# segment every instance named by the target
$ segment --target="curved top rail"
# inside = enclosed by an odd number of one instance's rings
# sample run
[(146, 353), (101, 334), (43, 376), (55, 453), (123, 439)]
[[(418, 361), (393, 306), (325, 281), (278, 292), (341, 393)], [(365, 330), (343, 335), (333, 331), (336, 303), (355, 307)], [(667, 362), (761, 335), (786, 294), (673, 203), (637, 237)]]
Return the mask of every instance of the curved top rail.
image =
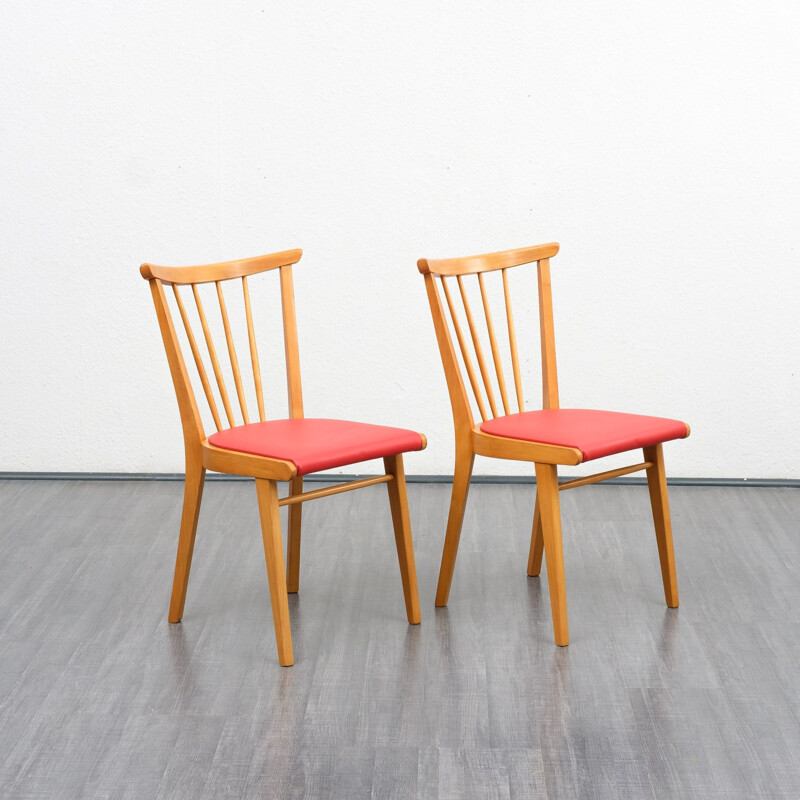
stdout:
[(295, 249), (250, 258), (203, 265), (178, 267), (160, 266), (147, 263), (141, 265), (140, 272), (143, 278), (149, 281), (159, 279), (165, 284), (191, 284), (212, 282), (247, 276), (258, 273), (297, 263), (302, 255), (302, 249)]
[(473, 274), (508, 268), (537, 261), (555, 256), (559, 250), (559, 243), (548, 243), (524, 248), (459, 258), (433, 260), (429, 259), (419, 259), (417, 263), (419, 271), (423, 274), (434, 274), (444, 276), (451, 276)]

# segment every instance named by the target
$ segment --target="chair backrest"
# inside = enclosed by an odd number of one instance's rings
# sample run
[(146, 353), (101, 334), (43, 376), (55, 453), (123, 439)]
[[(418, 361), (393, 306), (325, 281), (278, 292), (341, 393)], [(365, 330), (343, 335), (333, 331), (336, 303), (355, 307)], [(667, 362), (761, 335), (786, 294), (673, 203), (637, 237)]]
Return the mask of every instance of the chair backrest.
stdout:
[[(438, 343), (445, 372), (456, 429), (473, 428), (475, 423), (463, 375), (465, 371), (482, 421), (515, 412), (509, 400), (499, 343), (493, 319), (487, 285), (490, 273), (501, 272), (507, 339), (512, 369), (517, 410), (525, 411), (517, 340), (507, 272), (510, 268), (537, 262), (543, 397), (543, 409), (559, 407), (549, 259), (557, 254), (560, 245), (552, 243), (525, 248), (460, 258), (438, 260), (420, 259), (417, 266), (424, 277)], [(481, 337), (468, 298), (467, 283), (471, 276), (476, 276), (487, 334)], [(501, 404), (498, 405), (481, 338), (488, 342), (495, 373), (494, 382), (499, 390)], [(463, 311), (458, 311), (452, 284), (454, 278)], [(459, 320), (460, 315), (465, 319), (469, 332), (469, 343)], [(460, 360), (453, 343), (451, 328), (459, 345)], [(477, 373), (474, 367), (473, 356), (478, 366)]]
[[(186, 447), (196, 447), (205, 437), (204, 427), (164, 287), (170, 286), (209, 409), (217, 431), (240, 424), (236, 419), (207, 314), (197, 286), (214, 282), (229, 362), (242, 422), (246, 424), (251, 421), (229, 313), (223, 293), (223, 283), (240, 279), (249, 348), (250, 371), (254, 385), (259, 421), (265, 421), (265, 402), (248, 283), (249, 276), (272, 270), (279, 270), (284, 345), (290, 418), (303, 417), (303, 406), (293, 285), (292, 266), (300, 260), (303, 250), (296, 249), (247, 259), (191, 267), (171, 267), (143, 264), (140, 269), (142, 276), (149, 282), (177, 396)], [(224, 414), (223, 420), (198, 342), (190, 320), (190, 314), (179, 287), (190, 287), (206, 350)]]

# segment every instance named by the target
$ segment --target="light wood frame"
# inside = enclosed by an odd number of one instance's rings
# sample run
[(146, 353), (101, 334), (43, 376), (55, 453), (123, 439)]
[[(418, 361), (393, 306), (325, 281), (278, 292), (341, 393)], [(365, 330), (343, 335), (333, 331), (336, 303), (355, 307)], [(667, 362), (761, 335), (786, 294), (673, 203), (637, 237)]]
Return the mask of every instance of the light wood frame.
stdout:
[[(303, 493), (303, 477), (298, 475), (294, 462), (217, 448), (208, 441), (164, 288), (170, 285), (205, 397), (217, 431), (237, 424), (205, 309), (196, 285), (214, 282), (235, 391), (244, 425), (250, 421), (240, 368), (222, 284), (240, 278), (247, 326), (247, 338), (259, 420), (266, 420), (264, 397), (247, 277), (277, 269), (279, 274), (289, 413), (291, 419), (304, 417), (292, 268), (301, 258), (303, 250), (297, 249), (247, 259), (190, 267), (170, 267), (142, 264), (140, 274), (149, 282), (178, 403), (184, 438), (186, 469), (183, 509), (168, 620), (174, 624), (182, 620), (206, 470), (255, 478), (279, 661), (285, 667), (294, 663), (287, 594), (299, 591), (299, 580), (302, 502), (385, 482), (387, 486), (408, 622), (417, 625), (421, 620), (402, 454), (384, 458), (385, 474)], [(209, 377), (179, 287), (190, 286), (224, 417), (220, 413)], [(288, 541), (286, 565), (284, 559), (279, 506), (288, 505)], [(277, 485), (279, 481), (289, 481), (289, 495), (279, 499)]]
[[(555, 642), (562, 647), (569, 643), (559, 492), (641, 470), (646, 471), (652, 507), (666, 602), (670, 608), (679, 604), (662, 444), (644, 448), (644, 462), (558, 484), (558, 465), (578, 465), (584, 457), (578, 449), (484, 434), (476, 423), (466, 385), (470, 386), (481, 421), (525, 410), (516, 334), (508, 276), (509, 268), (536, 263), (542, 372), (542, 409), (559, 409), (559, 400), (550, 271), (550, 259), (559, 252), (559, 244), (551, 243), (524, 248), (474, 256), (440, 260), (419, 259), (418, 268), (423, 275), (453, 412), (456, 450), (452, 493), (435, 603), (439, 607), (447, 606), (475, 455), (534, 462), (537, 489), (527, 571), (532, 578), (540, 574), (543, 553), (546, 557)], [(500, 270), (507, 331), (517, 410), (512, 410), (484, 275)], [(486, 359), (465, 286), (467, 276), (477, 276), (491, 360)], [(494, 391), (489, 363), (495, 366), (494, 380), (500, 399), (499, 405)], [(463, 333), (463, 318), (470, 333)], [(457, 289), (447, 284), (455, 280)]]

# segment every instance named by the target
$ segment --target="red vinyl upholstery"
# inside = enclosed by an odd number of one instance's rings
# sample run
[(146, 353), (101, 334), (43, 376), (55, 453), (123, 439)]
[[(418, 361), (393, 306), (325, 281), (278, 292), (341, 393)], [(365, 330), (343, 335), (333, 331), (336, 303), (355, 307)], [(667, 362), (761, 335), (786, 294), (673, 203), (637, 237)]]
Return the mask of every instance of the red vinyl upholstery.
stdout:
[(686, 437), (689, 431), (687, 424), (676, 420), (616, 412), (584, 409), (549, 409), (547, 410), (531, 411), (499, 417), (482, 423), (479, 429), (485, 433), (507, 438), (575, 448), (581, 451), (584, 462), (610, 455)]
[(283, 419), (248, 424), (217, 432), (208, 438), (209, 444), (220, 448), (289, 461), (296, 464), (298, 476), (376, 458), (423, 449), (423, 440), (419, 433), (404, 429), (340, 420), (311, 418), (307, 419)]

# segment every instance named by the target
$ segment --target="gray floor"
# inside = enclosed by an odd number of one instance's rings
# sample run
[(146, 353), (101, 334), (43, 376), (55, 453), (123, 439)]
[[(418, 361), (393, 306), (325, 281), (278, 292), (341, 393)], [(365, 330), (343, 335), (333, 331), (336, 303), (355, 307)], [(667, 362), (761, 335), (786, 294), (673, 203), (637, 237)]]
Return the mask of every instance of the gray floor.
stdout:
[(165, 621), (182, 491), (176, 482), (86, 482), (0, 481), (0, 798), (362, 798), (712, 798), (800, 798), (800, 489), (673, 487), (671, 494), (682, 607), (672, 612), (664, 604), (646, 489), (640, 486), (591, 486), (562, 494), (571, 636), (570, 648), (554, 647), (546, 580), (525, 577), (533, 486), (479, 485), (472, 489), (449, 608), (434, 611), (433, 599), (450, 486), (426, 484), (409, 485), (423, 615), (422, 626), (407, 626), (384, 486), (306, 504), (301, 593), (290, 598), (296, 666), (284, 670), (277, 663), (254, 488), (249, 482), (207, 484), (184, 622), (173, 627)]

